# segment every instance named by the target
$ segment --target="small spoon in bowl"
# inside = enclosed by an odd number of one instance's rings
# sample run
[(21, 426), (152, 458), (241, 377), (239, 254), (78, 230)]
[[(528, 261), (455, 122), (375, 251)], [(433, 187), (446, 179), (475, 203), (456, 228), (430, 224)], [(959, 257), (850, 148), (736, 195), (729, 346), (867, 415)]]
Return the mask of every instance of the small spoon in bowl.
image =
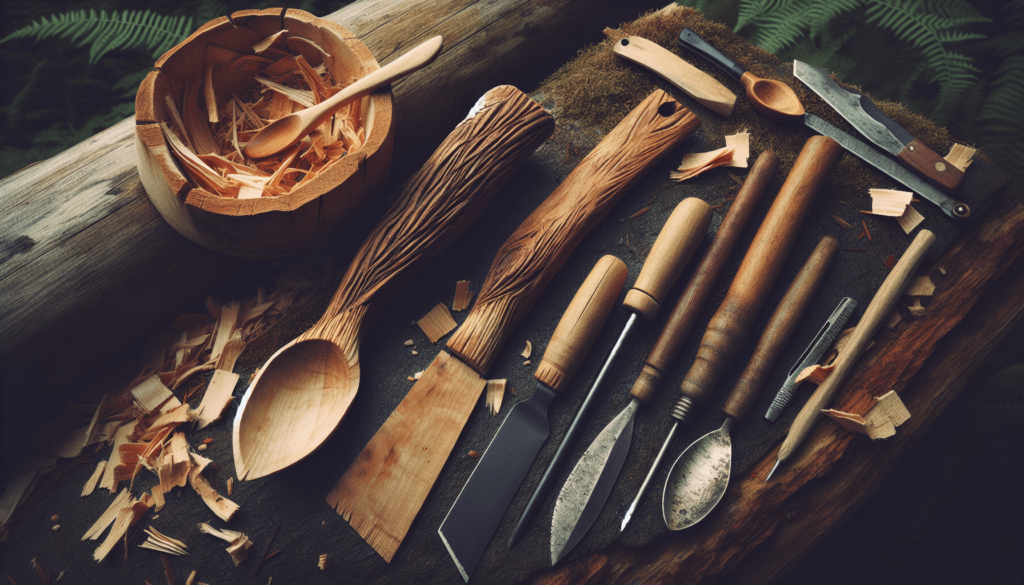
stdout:
[(684, 28), (677, 39), (680, 46), (709, 60), (743, 85), (747, 96), (755, 110), (765, 117), (780, 121), (795, 119), (805, 114), (805, 109), (793, 89), (781, 81), (759, 78), (744, 69), (734, 61), (727, 57), (689, 28)]
[(284, 116), (261, 129), (246, 145), (243, 150), (247, 157), (256, 159), (263, 158), (279, 153), (309, 134), (343, 106), (428, 65), (440, 54), (442, 47), (442, 36), (436, 36), (426, 41), (387, 65), (359, 79), (330, 98), (312, 107)]

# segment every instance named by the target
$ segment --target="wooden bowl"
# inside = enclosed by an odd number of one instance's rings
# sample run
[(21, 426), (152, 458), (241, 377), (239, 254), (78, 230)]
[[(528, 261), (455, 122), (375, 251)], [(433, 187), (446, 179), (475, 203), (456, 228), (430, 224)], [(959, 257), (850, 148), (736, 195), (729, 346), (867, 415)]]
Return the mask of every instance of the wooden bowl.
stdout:
[[(336, 80), (363, 76), (380, 67), (366, 46), (342, 27), (299, 10), (274, 8), (239, 12), (206, 23), (190, 37), (163, 55), (141, 85), (136, 98), (136, 152), (140, 179), (154, 206), (173, 228), (187, 238), (210, 249), (235, 256), (265, 258), (283, 256), (312, 245), (328, 231), (354, 224), (364, 203), (384, 189), (391, 163), (394, 126), (391, 89), (380, 90), (361, 99), (362, 125), (367, 136), (364, 145), (330, 164), (315, 177), (283, 195), (253, 199), (238, 199), (216, 195), (192, 184), (171, 152), (158, 122), (173, 122), (165, 107), (165, 96), (170, 95), (181, 105), (187, 81), (202, 82), (208, 47), (223, 48), (242, 54), (254, 54), (251, 46), (284, 28), (292, 34), (313, 40), (331, 56), (327, 57), (305, 42), (288, 42), (290, 52), (300, 53), (314, 68), (324, 62)], [(255, 83), (250, 75), (214, 76), (218, 96), (245, 91)], [(205, 113), (205, 101), (199, 92), (200, 109)]]

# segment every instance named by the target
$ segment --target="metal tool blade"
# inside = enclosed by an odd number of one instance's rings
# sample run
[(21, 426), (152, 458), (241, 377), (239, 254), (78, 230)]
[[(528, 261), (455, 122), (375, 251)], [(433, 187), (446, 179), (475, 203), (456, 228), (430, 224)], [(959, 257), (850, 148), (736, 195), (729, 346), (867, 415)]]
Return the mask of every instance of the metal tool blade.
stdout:
[(483, 555), (515, 494), (549, 435), (548, 410), (555, 393), (539, 382), (531, 397), (513, 407), (489, 445), (439, 528), (438, 533), (467, 583)]
[(805, 125), (819, 133), (835, 140), (849, 152), (938, 206), (949, 216), (955, 219), (963, 220), (970, 216), (970, 210), (967, 205), (949, 197), (875, 149), (826, 122), (820, 118), (811, 114), (805, 114), (804, 119)]
[(866, 97), (842, 88), (824, 71), (795, 59), (794, 64), (794, 75), (819, 96), (868, 139), (879, 147), (894, 155), (898, 154), (906, 145), (913, 141), (914, 137), (883, 113)]
[(634, 418), (640, 402), (633, 398), (627, 407), (606, 426), (583, 455), (567, 479), (556, 501), (552, 521), (551, 544), (552, 566), (576, 546), (594, 523), (605, 504), (624, 464), (632, 439)]
[(680, 454), (669, 473), (663, 492), (663, 516), (667, 527), (671, 530), (680, 530), (691, 526), (707, 516), (723, 497), (730, 479), (732, 454), (730, 431), (732, 419), (727, 418), (722, 426), (698, 439)]

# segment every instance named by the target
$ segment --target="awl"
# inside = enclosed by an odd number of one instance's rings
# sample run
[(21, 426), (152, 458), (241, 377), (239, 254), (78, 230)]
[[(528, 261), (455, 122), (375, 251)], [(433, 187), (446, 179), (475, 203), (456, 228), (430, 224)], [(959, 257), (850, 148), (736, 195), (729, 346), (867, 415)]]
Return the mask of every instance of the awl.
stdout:
[(707, 203), (695, 198), (688, 198), (679, 203), (662, 229), (650, 251), (635, 284), (627, 294), (623, 306), (632, 313), (596, 377), (529, 501), (509, 541), (509, 546), (513, 546), (525, 533), (568, 454), (572, 449), (594, 403), (596, 395), (620, 350), (633, 328), (639, 315), (649, 322), (655, 318), (665, 297), (703, 239), (711, 221), (711, 212)]
[(531, 397), (513, 407), (479, 461), (437, 532), (467, 583), (474, 572), (520, 484), (549, 434), (548, 407), (558, 392), (564, 389), (589, 350), (608, 317), (627, 277), (627, 265), (613, 256), (605, 256), (600, 259), (576, 293), (560, 320), (545, 350), (543, 358), (534, 375), (538, 382)]

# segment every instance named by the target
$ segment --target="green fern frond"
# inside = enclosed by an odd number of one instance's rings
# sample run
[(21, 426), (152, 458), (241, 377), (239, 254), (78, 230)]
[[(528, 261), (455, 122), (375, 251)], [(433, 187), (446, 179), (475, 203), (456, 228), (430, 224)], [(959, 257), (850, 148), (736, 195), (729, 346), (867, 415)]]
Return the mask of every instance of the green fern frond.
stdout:
[(127, 10), (120, 12), (114, 11), (108, 16), (106, 11), (82, 10), (47, 16), (0, 39), (0, 43), (21, 38), (33, 38), (38, 41), (48, 38), (61, 38), (76, 42), (76, 46), (90, 45), (89, 62), (94, 63), (108, 52), (119, 49), (147, 49), (157, 57), (186, 37), (193, 29), (193, 18), (189, 16), (163, 16), (148, 10)]

